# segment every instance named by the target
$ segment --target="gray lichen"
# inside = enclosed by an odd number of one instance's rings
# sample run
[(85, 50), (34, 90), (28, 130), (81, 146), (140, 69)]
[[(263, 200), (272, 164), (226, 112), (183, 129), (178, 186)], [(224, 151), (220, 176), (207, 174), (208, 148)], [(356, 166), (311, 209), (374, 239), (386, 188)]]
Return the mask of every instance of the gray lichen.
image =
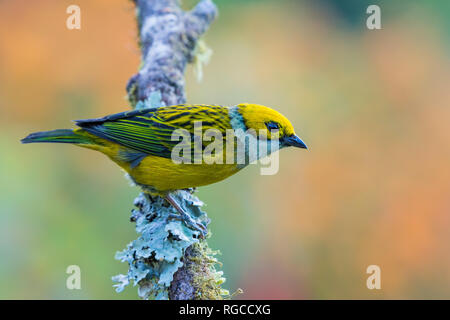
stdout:
[(136, 0), (139, 35), (142, 58), (142, 63), (139, 71), (128, 82), (127, 89), (129, 100), (134, 107), (138, 100), (145, 100), (154, 91), (160, 91), (164, 105), (174, 105), (186, 102), (184, 73), (187, 63), (193, 62), (195, 55), (195, 49), (198, 40), (203, 34), (217, 15), (217, 9), (211, 0), (202, 0), (190, 11), (183, 11), (180, 7), (177, 0)]
[[(121, 292), (125, 286), (133, 282), (134, 286), (139, 285), (139, 294), (142, 299), (168, 299), (171, 286), (175, 274), (184, 264), (192, 269), (192, 261), (198, 258), (204, 258), (209, 263), (201, 265), (207, 269), (203, 271), (210, 278), (218, 279), (221, 274), (216, 272), (213, 265), (216, 261), (213, 257), (214, 253), (208, 249), (205, 241), (199, 239), (199, 232), (189, 229), (182, 221), (171, 218), (177, 213), (174, 208), (168, 205), (162, 197), (154, 197), (142, 192), (133, 204), (137, 207), (132, 212), (131, 221), (136, 222), (136, 230), (139, 234), (138, 238), (130, 243), (126, 249), (116, 254), (116, 259), (129, 264), (129, 270), (127, 275), (119, 275), (112, 278), (119, 283), (115, 285), (117, 292)], [(187, 190), (181, 190), (173, 195), (185, 210), (198, 221), (209, 222), (205, 212), (201, 210), (202, 202)], [(194, 286), (184, 289), (192, 291), (191, 296), (204, 294)], [(187, 272), (188, 268), (186, 268), (177, 276)], [(199, 278), (197, 272), (192, 280)], [(200, 246), (190, 247), (201, 242)]]

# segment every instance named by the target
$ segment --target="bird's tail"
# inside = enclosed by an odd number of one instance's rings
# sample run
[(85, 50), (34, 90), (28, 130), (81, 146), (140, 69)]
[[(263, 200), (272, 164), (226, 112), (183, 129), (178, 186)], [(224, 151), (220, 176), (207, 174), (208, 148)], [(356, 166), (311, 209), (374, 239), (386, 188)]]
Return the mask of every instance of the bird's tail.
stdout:
[(47, 131), (43, 132), (39, 132), (33, 133), (21, 140), (22, 143), (61, 143), (82, 144), (90, 144), (91, 142), (88, 137), (81, 134), (77, 131), (70, 129), (59, 129), (57, 130)]

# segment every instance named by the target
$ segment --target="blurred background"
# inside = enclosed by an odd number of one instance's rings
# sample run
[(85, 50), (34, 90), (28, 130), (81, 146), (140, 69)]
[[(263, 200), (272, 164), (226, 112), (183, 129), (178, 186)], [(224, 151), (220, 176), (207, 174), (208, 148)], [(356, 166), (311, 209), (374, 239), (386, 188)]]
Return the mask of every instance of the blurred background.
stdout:
[[(196, 82), (191, 66), (187, 71), (187, 94), (189, 103), (234, 105), (243, 101), (273, 106), (291, 119), (299, 135), (310, 147), (309, 151), (289, 149), (281, 151), (279, 174), (261, 177), (258, 166), (252, 166), (226, 181), (202, 188), (198, 192), (212, 221), (210, 247), (220, 250), (228, 289), (244, 289), (240, 298), (283, 299), (413, 299), (450, 298), (450, 134), (449, 1), (404, 1), (328, 0), (314, 1), (216, 0), (221, 14), (206, 35), (206, 42), (215, 51), (201, 83)], [(114, 259), (114, 254), (137, 236), (129, 219), (133, 201), (139, 191), (125, 180), (121, 171), (101, 154), (67, 145), (20, 145), (19, 140), (31, 132), (73, 126), (69, 120), (96, 117), (127, 110), (125, 86), (140, 64), (134, 9), (131, 1), (2, 0), (0, 9), (0, 299), (137, 299), (136, 288), (130, 287), (120, 294), (113, 290), (111, 276), (126, 272), (128, 266)], [(81, 266), (82, 290), (66, 290), (66, 267), (73, 264)], [(377, 3), (381, 8), (382, 30), (367, 30), (366, 25), (366, 7)], [(81, 7), (81, 30), (67, 30), (66, 25), (66, 7), (74, 3)], [(368, 290), (366, 268), (373, 264), (381, 267), (381, 290)], [(183, 1), (183, 6), (190, 9), (196, 1)]]

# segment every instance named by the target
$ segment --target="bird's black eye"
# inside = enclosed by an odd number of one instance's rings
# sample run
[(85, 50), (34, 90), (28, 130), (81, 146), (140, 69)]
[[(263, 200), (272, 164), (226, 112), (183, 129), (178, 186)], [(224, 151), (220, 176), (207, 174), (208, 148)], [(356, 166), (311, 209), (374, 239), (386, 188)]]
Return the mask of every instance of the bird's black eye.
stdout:
[(279, 124), (275, 122), (271, 121), (269, 122), (267, 122), (266, 125), (269, 131), (270, 130), (278, 130), (279, 128)]

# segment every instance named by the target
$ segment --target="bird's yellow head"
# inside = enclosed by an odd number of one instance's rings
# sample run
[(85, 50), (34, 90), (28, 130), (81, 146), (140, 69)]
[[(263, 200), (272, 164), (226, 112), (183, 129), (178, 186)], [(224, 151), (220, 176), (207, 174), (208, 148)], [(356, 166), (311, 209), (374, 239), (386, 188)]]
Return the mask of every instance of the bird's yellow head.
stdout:
[[(256, 132), (260, 132), (260, 130), (266, 130), (268, 139), (278, 138), (282, 147), (291, 146), (308, 149), (307, 148), (306, 144), (297, 136), (291, 123), (287, 118), (280, 113), (268, 107), (255, 104), (244, 103), (237, 105), (238, 112), (241, 114), (246, 128), (255, 130)], [(279, 132), (274, 137), (270, 131), (275, 131)]]

